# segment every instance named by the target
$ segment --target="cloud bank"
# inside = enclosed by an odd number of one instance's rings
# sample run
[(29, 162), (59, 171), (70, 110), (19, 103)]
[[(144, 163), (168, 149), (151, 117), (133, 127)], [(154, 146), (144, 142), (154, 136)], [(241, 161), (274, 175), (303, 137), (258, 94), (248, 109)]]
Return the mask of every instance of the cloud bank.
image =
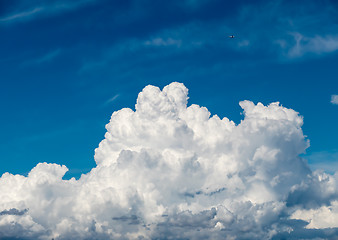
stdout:
[(338, 202), (338, 174), (330, 175), (323, 172), (311, 172), (305, 160), (298, 156), (310, 145), (301, 130), (303, 119), (296, 111), (281, 106), (278, 102), (266, 106), (248, 101), (239, 102), (244, 111), (244, 119), (238, 125), (226, 118), (221, 119), (216, 115), (212, 116), (206, 108), (194, 104), (187, 106), (188, 90), (183, 84), (174, 82), (160, 90), (154, 86), (147, 86), (139, 93), (135, 109), (124, 108), (112, 114), (105, 137), (95, 152), (96, 167), (79, 179), (62, 180), (68, 168), (57, 164), (40, 163), (26, 176), (4, 173), (0, 179), (0, 238), (47, 239), (264, 239), (296, 238), (309, 239), (325, 239), (337, 236)]

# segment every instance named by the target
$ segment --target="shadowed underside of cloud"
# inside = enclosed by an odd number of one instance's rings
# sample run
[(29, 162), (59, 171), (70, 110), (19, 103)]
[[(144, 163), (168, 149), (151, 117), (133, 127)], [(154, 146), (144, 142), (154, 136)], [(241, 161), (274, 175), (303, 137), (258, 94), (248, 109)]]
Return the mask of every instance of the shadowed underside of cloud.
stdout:
[(226, 118), (221, 119), (216, 115), (212, 116), (206, 108), (194, 105), (187, 106), (188, 90), (182, 83), (172, 83), (161, 90), (154, 86), (146, 86), (138, 97), (135, 111), (125, 108), (112, 114), (105, 137), (95, 152), (96, 167), (78, 180), (62, 180), (68, 168), (57, 164), (40, 163), (26, 176), (5, 173), (0, 179), (0, 238), (53, 239), (276, 239), (284, 238), (323, 239), (337, 236), (338, 219), (337, 186), (338, 174), (330, 175), (320, 172), (312, 172), (300, 156), (309, 145), (302, 132), (303, 119), (297, 112), (274, 103), (267, 106), (246, 101), (240, 102), (245, 117), (238, 126)]

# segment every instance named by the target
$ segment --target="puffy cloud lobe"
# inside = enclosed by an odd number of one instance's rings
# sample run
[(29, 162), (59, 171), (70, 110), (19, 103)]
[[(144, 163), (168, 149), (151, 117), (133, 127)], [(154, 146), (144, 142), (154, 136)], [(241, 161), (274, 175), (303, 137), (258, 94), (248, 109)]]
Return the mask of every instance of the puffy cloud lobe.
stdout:
[[(135, 111), (125, 108), (112, 114), (105, 137), (95, 152), (96, 167), (78, 180), (62, 180), (68, 168), (55, 164), (39, 163), (26, 177), (5, 173), (0, 180), (0, 216), (0, 237), (26, 237), (34, 239), (135, 239), (139, 238), (152, 239), (180, 238), (197, 239), (268, 239), (280, 236), (289, 236), (305, 233), (311, 228), (338, 227), (324, 216), (336, 218), (337, 176), (317, 172), (312, 173), (303, 159), (298, 156), (309, 146), (301, 128), (304, 119), (296, 112), (274, 103), (267, 106), (246, 101), (239, 102), (244, 111), (244, 118), (238, 126), (227, 118), (220, 119), (217, 115), (212, 116), (206, 108), (194, 105), (187, 106), (188, 90), (182, 83), (172, 83), (161, 90), (154, 86), (146, 86), (138, 97)], [(319, 236), (330, 234), (322, 231)]]
[(297, 211), (293, 213), (292, 218), (297, 219), (301, 219), (310, 222), (307, 226), (307, 228), (313, 228), (317, 229), (324, 228), (337, 228), (338, 226), (338, 201), (332, 201), (331, 206), (323, 206), (317, 209), (301, 210), (297, 210)]

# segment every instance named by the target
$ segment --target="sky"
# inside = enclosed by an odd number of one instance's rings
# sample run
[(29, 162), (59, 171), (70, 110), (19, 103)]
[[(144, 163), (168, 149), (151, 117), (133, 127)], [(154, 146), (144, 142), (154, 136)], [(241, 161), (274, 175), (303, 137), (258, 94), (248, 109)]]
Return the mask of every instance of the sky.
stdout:
[[(318, 165), (317, 156), (328, 155), (330, 160), (337, 160), (337, 105), (331, 102), (331, 96), (337, 94), (337, 74), (336, 67), (338, 43), (337, 23), (337, 4), (333, 1), (271, 1), (267, 3), (263, 1), (189, 1), (165, 2), (147, 1), (55, 1), (42, 2), (38, 1), (1, 1), (0, 11), (1, 83), (1, 108), (4, 116), (0, 121), (2, 137), (0, 146), (3, 157), (1, 171), (25, 174), (39, 162), (55, 162), (65, 164), (70, 168), (69, 177), (76, 176), (94, 166), (93, 152), (105, 133), (105, 126), (112, 112), (124, 107), (134, 108), (137, 93), (145, 86), (151, 84), (162, 87), (174, 81), (183, 82), (190, 90), (190, 102), (208, 107), (212, 114), (226, 116), (238, 124), (242, 118), (238, 101), (245, 100), (267, 104), (276, 101), (299, 112), (305, 119), (303, 128), (311, 143), (306, 155)], [(226, 38), (232, 34), (236, 35), (235, 39)]]
[[(53, 236), (57, 239), (82, 238), (89, 237), (80, 234), (95, 226), (90, 236), (98, 239), (143, 237), (162, 239), (170, 236), (164, 227), (172, 227), (178, 235), (170, 237), (193, 238), (192, 226), (214, 225), (221, 232), (211, 236), (208, 228), (201, 231), (201, 235), (219, 238), (230, 223), (229, 239), (241, 232), (241, 239), (247, 239), (242, 226), (248, 224), (248, 229), (261, 228), (254, 233), (257, 239), (289, 236), (295, 239), (312, 235), (321, 238), (337, 236), (337, 226), (322, 221), (327, 214), (338, 220), (337, 186), (338, 156), (338, 80), (338, 2), (332, 0), (262, 1), (180, 0), (174, 1), (136, 0), (113, 1), (101, 0), (47, 1), (1, 0), (0, 5), (0, 106), (2, 113), (0, 120), (1, 179), (0, 188), (11, 197), (0, 202), (0, 236), (18, 238), (25, 236), (42, 239)], [(96, 210), (102, 205), (93, 206), (76, 198), (66, 206), (62, 205), (73, 192), (95, 196), (93, 185), (108, 184), (119, 199), (112, 203), (111, 218)], [(48, 202), (42, 209), (54, 209), (58, 214), (51, 216), (41, 216), (41, 209), (34, 208), (35, 194)], [(155, 184), (158, 171), (165, 172), (164, 176), (175, 177), (172, 186), (159, 190), (164, 185)], [(66, 218), (59, 208), (71, 209), (80, 204), (92, 207), (74, 210), (75, 220)], [(222, 174), (215, 167), (226, 163), (228, 180), (217, 182)], [(41, 182), (55, 190), (48, 194), (26, 186), (39, 186)], [(18, 194), (8, 194), (11, 189), (21, 190), (17, 185), (26, 187), (28, 199)], [(257, 221), (239, 222), (246, 217), (239, 209), (246, 209)], [(15, 236), (8, 224), (14, 219), (21, 227)], [(228, 192), (238, 181), (244, 184), (242, 188)], [(136, 197), (131, 193), (135, 190), (150, 194)], [(258, 200), (254, 193), (258, 189), (264, 196), (262, 201)], [(114, 221), (122, 223), (110, 232), (109, 227)], [(88, 211), (88, 217), (94, 211), (93, 219), (86, 219), (80, 214)], [(282, 180), (293, 169), (297, 176)], [(218, 159), (213, 167), (204, 159)], [(109, 197), (106, 189), (101, 189), (102, 199)], [(155, 159), (159, 159), (161, 167), (153, 169)], [(168, 159), (174, 159), (180, 167), (171, 166)], [(71, 233), (66, 224), (79, 227)], [(134, 186), (135, 179), (147, 186)], [(266, 214), (258, 221), (260, 208)], [(151, 230), (140, 229), (140, 221)], [(109, 185), (109, 180), (126, 183)], [(285, 174), (276, 174), (277, 169), (284, 169)], [(160, 196), (174, 196), (164, 201)], [(222, 150), (221, 142), (230, 146)], [(116, 164), (124, 160), (131, 165)], [(138, 178), (137, 169), (144, 169)], [(151, 203), (142, 205), (147, 197)], [(110, 206), (103, 200), (102, 208)], [(186, 179), (196, 179), (196, 185)], [(188, 186), (182, 186), (181, 181), (186, 181)], [(290, 166), (283, 168), (286, 160)], [(304, 199), (313, 198), (315, 203)], [(319, 185), (321, 194), (315, 190)], [(253, 180), (242, 176), (253, 176)], [(152, 187), (160, 191), (155, 194)], [(122, 201), (129, 202), (124, 207)]]

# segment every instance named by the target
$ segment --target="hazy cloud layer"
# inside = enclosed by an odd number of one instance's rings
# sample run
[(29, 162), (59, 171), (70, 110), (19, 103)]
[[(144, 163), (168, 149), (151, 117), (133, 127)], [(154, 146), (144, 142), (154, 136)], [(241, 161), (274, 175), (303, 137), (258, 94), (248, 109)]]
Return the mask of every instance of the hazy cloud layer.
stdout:
[(79, 179), (62, 180), (68, 168), (57, 164), (40, 163), (26, 176), (5, 173), (0, 179), (0, 238), (57, 239), (265, 239), (282, 238), (323, 239), (337, 236), (338, 200), (338, 174), (332, 175), (321, 172), (312, 172), (304, 160), (298, 156), (309, 146), (301, 128), (304, 119), (296, 112), (275, 103), (266, 106), (248, 101), (239, 102), (244, 111), (244, 119), (238, 125), (226, 118), (220, 119), (217, 115), (211, 116), (207, 108), (194, 105), (187, 106), (188, 90), (182, 83), (172, 83), (161, 90), (154, 86), (147, 86), (139, 93), (135, 110), (125, 108), (113, 113), (110, 122), (106, 125), (107, 133), (95, 152), (96, 167)]

